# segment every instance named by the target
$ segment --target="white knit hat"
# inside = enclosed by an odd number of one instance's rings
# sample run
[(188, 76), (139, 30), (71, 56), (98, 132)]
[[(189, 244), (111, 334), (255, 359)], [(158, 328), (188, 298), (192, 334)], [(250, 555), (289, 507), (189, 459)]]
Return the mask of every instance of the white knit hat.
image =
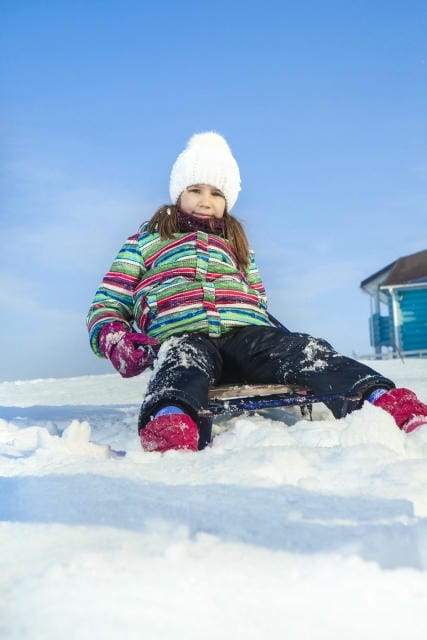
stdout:
[(217, 133), (211, 131), (193, 135), (188, 142), (186, 147), (176, 160), (171, 171), (170, 182), (170, 194), (172, 203), (176, 203), (181, 193), (189, 186), (196, 184), (207, 184), (218, 188), (225, 196), (228, 212), (232, 209), (237, 200), (241, 182), (239, 168), (225, 139)]

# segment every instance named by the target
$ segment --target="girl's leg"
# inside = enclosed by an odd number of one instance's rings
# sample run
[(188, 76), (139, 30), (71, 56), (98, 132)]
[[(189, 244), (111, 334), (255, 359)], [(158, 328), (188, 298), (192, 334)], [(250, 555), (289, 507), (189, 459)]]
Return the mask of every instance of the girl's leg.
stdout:
[[(350, 358), (340, 355), (325, 340), (317, 339), (303, 333), (286, 333), (282, 329), (273, 327), (246, 327), (230, 333), (228, 338), (223, 340), (222, 351), (224, 371), (230, 371), (250, 383), (282, 383), (302, 385), (314, 393), (337, 393), (350, 392), (359, 393), (363, 397), (376, 388), (390, 389), (395, 386), (393, 382), (369, 367)], [(336, 417), (342, 417), (346, 410), (343, 402), (336, 401), (327, 405)]]
[(195, 421), (199, 410), (207, 406), (209, 385), (219, 379), (222, 367), (222, 359), (218, 350), (208, 338), (201, 334), (187, 334), (182, 336), (171, 338), (161, 349), (150, 380), (145, 398), (140, 412), (138, 428), (140, 432), (162, 407), (169, 405), (174, 405), (180, 408)]

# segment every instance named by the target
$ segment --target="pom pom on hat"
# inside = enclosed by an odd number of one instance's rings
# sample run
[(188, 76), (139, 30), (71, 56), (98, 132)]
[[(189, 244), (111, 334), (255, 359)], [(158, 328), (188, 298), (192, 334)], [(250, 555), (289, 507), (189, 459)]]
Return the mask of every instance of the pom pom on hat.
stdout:
[(219, 134), (211, 131), (193, 135), (188, 142), (186, 147), (176, 160), (171, 171), (170, 182), (170, 194), (172, 202), (176, 203), (181, 193), (189, 186), (196, 184), (207, 184), (218, 188), (225, 196), (228, 211), (230, 211), (236, 202), (241, 187), (240, 172), (236, 161), (232, 154), (229, 146), (225, 139)]

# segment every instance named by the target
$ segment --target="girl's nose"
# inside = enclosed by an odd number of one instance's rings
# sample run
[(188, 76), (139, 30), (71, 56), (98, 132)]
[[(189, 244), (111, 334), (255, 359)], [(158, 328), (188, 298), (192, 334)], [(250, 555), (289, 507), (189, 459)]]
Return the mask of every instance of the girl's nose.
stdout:
[(206, 193), (202, 193), (201, 196), (200, 203), (202, 206), (209, 207), (211, 204), (211, 200), (210, 195)]

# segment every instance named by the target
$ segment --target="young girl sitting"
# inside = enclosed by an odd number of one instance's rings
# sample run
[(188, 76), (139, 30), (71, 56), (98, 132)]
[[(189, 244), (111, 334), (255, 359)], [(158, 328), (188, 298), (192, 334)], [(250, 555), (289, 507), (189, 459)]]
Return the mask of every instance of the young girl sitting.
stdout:
[[(88, 315), (88, 326), (92, 349), (98, 356), (107, 357), (123, 377), (135, 376), (155, 363), (139, 418), (140, 439), (144, 450), (164, 452), (169, 449), (198, 450), (198, 412), (207, 407), (209, 385), (230, 382), (253, 383), (277, 383), (301, 385), (313, 393), (352, 392), (367, 400), (389, 412), (402, 430), (409, 432), (427, 421), (427, 406), (421, 403), (412, 391), (395, 387), (394, 383), (366, 365), (339, 354), (325, 341), (303, 333), (292, 333), (273, 325), (267, 312), (266, 293), (245, 233), (239, 221), (230, 214), (240, 191), (239, 168), (225, 139), (213, 131), (194, 135), (173, 166), (170, 178), (170, 193), (172, 204), (163, 206), (125, 242), (96, 294)], [(337, 419), (346, 412), (344, 405), (336, 401), (328, 405)]]

